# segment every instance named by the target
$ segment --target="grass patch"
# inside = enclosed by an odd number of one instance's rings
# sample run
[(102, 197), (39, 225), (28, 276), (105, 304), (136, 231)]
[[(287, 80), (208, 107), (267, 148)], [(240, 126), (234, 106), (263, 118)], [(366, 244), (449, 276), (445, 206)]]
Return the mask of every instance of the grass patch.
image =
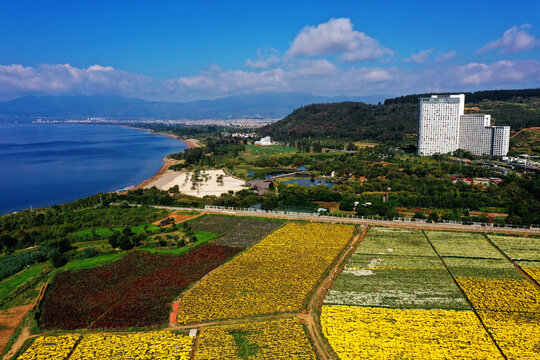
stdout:
[[(100, 236), (110, 236), (113, 231), (122, 231), (124, 227), (120, 227), (108, 228), (103, 227), (99, 228), (93, 228), (80, 230), (71, 234), (71, 236), (75, 238), (79, 237), (81, 238), (88, 237), (93, 238), (93, 234)], [(141, 224), (143, 225), (132, 226), (131, 228), (133, 233), (138, 234), (145, 231), (145, 227), (148, 227), (148, 231), (154, 232), (160, 229), (158, 226), (150, 224)]]
[(85, 259), (78, 259), (70, 262), (61, 268), (64, 270), (75, 270), (91, 268), (109, 263), (115, 261), (123, 257), (128, 253), (115, 253), (111, 254), (107, 254)]
[(239, 358), (245, 359), (249, 359), (253, 356), (257, 355), (259, 348), (257, 345), (252, 343), (247, 337), (252, 334), (246, 331), (232, 331), (230, 332), (234, 339), (237, 349), (237, 354)]
[(220, 235), (215, 233), (197, 230), (193, 230), (197, 238), (197, 241), (187, 246), (179, 248), (141, 248), (141, 250), (153, 253), (168, 254), (180, 255), (190, 250), (195, 247), (203, 244), (220, 237)]
[(247, 152), (251, 154), (282, 154), (295, 153), (297, 152), (297, 148), (278, 145), (265, 146), (247, 145), (245, 147)]
[(42, 274), (43, 271), (47, 268), (48, 264), (41, 264), (37, 265), (34, 265), (29, 268), (22, 271), (3, 281), (0, 285), (0, 308), (2, 308), (1, 304), (10, 296), (10, 294), (20, 286)]

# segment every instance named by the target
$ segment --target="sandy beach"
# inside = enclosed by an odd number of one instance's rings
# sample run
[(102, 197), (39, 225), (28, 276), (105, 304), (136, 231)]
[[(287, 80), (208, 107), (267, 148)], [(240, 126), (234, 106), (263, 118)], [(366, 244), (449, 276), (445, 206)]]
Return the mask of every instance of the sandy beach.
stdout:
[[(222, 170), (211, 170), (201, 171), (198, 176), (194, 178), (194, 172), (178, 172), (170, 170), (167, 169), (160, 174), (159, 172), (153, 177), (144, 182), (145, 183), (138, 187), (147, 188), (154, 186), (162, 190), (168, 190), (172, 187), (178, 185), (180, 192), (184, 194), (200, 197), (208, 195), (213, 195), (218, 196), (231, 190), (236, 192), (241, 190), (246, 189), (245, 181), (228, 175)], [(218, 182), (218, 176), (223, 176), (223, 183)]]

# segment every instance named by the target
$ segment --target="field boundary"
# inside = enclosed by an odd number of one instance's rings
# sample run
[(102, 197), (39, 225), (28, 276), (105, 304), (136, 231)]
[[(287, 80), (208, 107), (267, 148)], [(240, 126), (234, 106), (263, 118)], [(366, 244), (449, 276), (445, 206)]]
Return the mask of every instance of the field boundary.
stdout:
[(493, 343), (496, 347), (504, 359), (508, 359), (504, 353), (495, 339), (493, 335), (481, 318), (473, 304), (465, 292), (460, 286), (456, 279), (447, 266), (442, 257), (438, 252), (425, 232), (422, 229), (422, 233), (430, 245), (433, 249), (439, 259), (443, 264), (447, 272), (452, 279), (462, 295), (467, 302), (470, 306), (475, 315)]

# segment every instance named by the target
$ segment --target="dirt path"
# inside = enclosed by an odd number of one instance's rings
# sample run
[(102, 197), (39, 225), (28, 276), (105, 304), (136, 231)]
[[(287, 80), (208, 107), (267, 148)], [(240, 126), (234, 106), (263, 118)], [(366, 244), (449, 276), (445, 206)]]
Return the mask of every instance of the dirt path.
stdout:
[(531, 127), (529, 128), (525, 128), (520, 130), (512, 136), (509, 138), (512, 139), (514, 138), (523, 131), (533, 130), (536, 131), (540, 131), (540, 127)]
[(3, 351), (11, 336), (12, 336), (19, 324), (26, 315), (33, 307), (33, 305), (25, 305), (4, 310), (0, 310), (0, 353)]
[(361, 234), (355, 236), (340, 256), (334, 263), (334, 265), (330, 270), (328, 276), (320, 282), (308, 304), (308, 310), (306, 313), (298, 314), (298, 316), (304, 323), (312, 340), (320, 359), (325, 360), (332, 360), (338, 358), (334, 351), (322, 333), (319, 315), (323, 302), (324, 298), (336, 279), (341, 273), (347, 262), (367, 233), (367, 229), (363, 229)]
[(7, 360), (14, 356), (17, 352), (21, 348), (25, 341), (31, 338), (38, 336), (39, 335), (31, 335), (30, 332), (30, 327), (24, 327), (21, 332), (11, 347), (11, 348), (6, 354), (3, 358), (3, 360)]

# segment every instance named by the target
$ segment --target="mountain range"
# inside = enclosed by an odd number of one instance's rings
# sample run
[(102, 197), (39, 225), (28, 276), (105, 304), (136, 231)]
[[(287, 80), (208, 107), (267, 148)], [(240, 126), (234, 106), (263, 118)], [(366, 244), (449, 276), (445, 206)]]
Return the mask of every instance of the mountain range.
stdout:
[(18, 121), (23, 122), (35, 120), (37, 117), (81, 120), (90, 117), (100, 117), (117, 120), (166, 119), (190, 119), (194, 120), (205, 119), (278, 118), (284, 117), (295, 109), (308, 104), (344, 101), (359, 101), (369, 103), (384, 101), (385, 96), (349, 97), (332, 97), (318, 96), (306, 93), (257, 93), (231, 96), (212, 100), (201, 100), (186, 102), (175, 102), (153, 101), (116, 96), (92, 95), (57, 96), (26, 96), (8, 101), (0, 102), (0, 122)]

